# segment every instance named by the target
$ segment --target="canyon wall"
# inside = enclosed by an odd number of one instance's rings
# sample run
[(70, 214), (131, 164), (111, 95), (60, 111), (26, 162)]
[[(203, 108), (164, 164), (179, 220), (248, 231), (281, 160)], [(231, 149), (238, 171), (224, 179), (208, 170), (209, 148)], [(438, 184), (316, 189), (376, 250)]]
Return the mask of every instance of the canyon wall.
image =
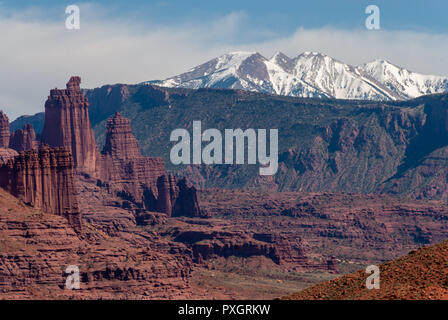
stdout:
[(67, 218), (76, 231), (81, 232), (82, 228), (80, 212), (79, 212), (74, 182), (73, 159), (70, 152), (63, 148), (51, 148), (46, 146), (38, 150), (32, 150), (21, 152), (13, 160), (9, 160), (0, 167), (0, 187), (7, 191), (27, 204), (48, 213), (60, 215)]
[[(190, 288), (192, 263), (187, 254), (178, 252), (183, 248), (173, 243), (166, 251), (177, 249), (178, 253), (174, 254), (155, 249), (155, 240), (145, 234), (146, 238), (140, 235), (141, 228), (129, 226), (121, 232), (123, 237), (113, 237), (104, 232), (95, 223), (93, 228), (84, 228), (82, 237), (78, 236), (63, 217), (51, 214), (39, 213), (33, 208), (24, 206), (17, 199), (0, 189), (0, 228), (2, 243), (0, 254), (0, 298), (5, 299), (93, 299), (184, 299), (189, 298), (198, 291)], [(65, 285), (67, 277), (65, 270), (70, 265), (77, 265), (80, 271), (80, 290), (67, 290)], [(97, 218), (107, 214), (110, 219), (113, 208), (104, 206), (94, 213)], [(118, 216), (123, 217), (128, 213), (124, 210), (119, 210)], [(95, 198), (95, 193), (91, 191), (89, 200)], [(87, 204), (92, 201), (83, 201), (80, 206)], [(118, 219), (114, 219), (112, 224), (117, 225)]]

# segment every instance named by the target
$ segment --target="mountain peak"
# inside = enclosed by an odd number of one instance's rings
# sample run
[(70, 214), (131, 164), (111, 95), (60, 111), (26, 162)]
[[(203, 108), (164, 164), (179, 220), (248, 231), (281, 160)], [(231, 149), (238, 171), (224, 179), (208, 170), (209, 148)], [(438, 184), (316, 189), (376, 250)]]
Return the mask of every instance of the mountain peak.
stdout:
[(319, 55), (323, 55), (319, 52), (315, 51), (306, 51), (301, 54), (303, 55), (307, 55), (305, 56), (314, 55), (312, 56)]
[(293, 59), (292, 59), (283, 53), (279, 51), (273, 55), (269, 61), (271, 63), (277, 66), (278, 66), (285, 72), (291, 73), (294, 67), (294, 63)]
[(248, 51), (234, 51), (226, 53), (222, 55), (221, 56), (221, 57), (226, 56), (235, 56), (248, 57), (250, 56), (259, 54), (258, 52)]
[(362, 66), (368, 66), (366, 65), (382, 67), (392, 66), (396, 68), (400, 68), (401, 69), (399, 66), (395, 65), (387, 60), (383, 59), (375, 59), (371, 61), (364, 64), (359, 65)]
[(307, 51), (298, 55), (295, 59), (295, 60), (306, 59), (325, 59), (341, 63), (342, 64), (344, 63), (334, 58), (333, 57), (323, 53), (315, 51)]
[(297, 56), (297, 58), (301, 57), (312, 58), (322, 58), (327, 57), (333, 60), (337, 60), (332, 57), (326, 54), (320, 52), (314, 51), (305, 51)]
[(284, 58), (290, 59), (287, 55), (279, 51), (278, 51), (268, 60), (273, 61), (275, 61), (279, 59), (286, 59)]

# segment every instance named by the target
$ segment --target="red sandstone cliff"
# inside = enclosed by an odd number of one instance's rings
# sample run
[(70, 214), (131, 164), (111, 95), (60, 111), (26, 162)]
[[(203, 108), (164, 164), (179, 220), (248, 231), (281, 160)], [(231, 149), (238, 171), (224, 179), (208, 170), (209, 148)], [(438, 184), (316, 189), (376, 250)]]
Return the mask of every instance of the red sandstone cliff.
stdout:
[(142, 207), (145, 201), (143, 201), (145, 190), (149, 190), (156, 197), (158, 196), (157, 183), (157, 178), (166, 174), (163, 158), (155, 158), (145, 157), (140, 154), (138, 142), (132, 134), (129, 120), (118, 114), (108, 120), (107, 125), (106, 143), (102, 152), (102, 156), (99, 162), (101, 180), (105, 181), (111, 185), (113, 189), (121, 191), (134, 202)]
[(16, 151), (12, 149), (4, 148), (0, 148), (0, 166), (7, 162), (9, 161), (7, 160), (13, 159), (18, 155), (17, 151)]
[(8, 161), (0, 167), (0, 187), (4, 189), (27, 204), (48, 213), (65, 216), (76, 231), (81, 232), (81, 218), (76, 197), (74, 182), (73, 160), (70, 152), (63, 148), (51, 148), (45, 146), (38, 150), (21, 151), (17, 157)]
[(163, 159), (148, 157), (141, 155), (139, 145), (131, 130), (130, 121), (117, 112), (114, 116), (107, 121), (106, 142), (99, 161), (100, 175), (101, 180), (106, 182), (111, 188), (119, 192), (130, 200), (147, 210), (165, 213), (170, 216), (175, 215), (201, 216), (202, 214), (197, 201), (196, 190), (192, 187), (187, 186), (185, 181), (177, 182), (176, 178), (166, 172)]
[(106, 142), (103, 150), (103, 154), (107, 154), (114, 158), (119, 159), (123, 159), (127, 160), (142, 157), (140, 151), (139, 145), (137, 140), (133, 135), (129, 120), (121, 115), (118, 111), (114, 116), (108, 119), (107, 123)]
[[(98, 178), (112, 191), (133, 202), (138, 208), (178, 216), (183, 215), (197, 217), (203, 215), (199, 207), (195, 188), (186, 185), (186, 181), (178, 182), (176, 178), (166, 172), (163, 159), (141, 156), (139, 145), (132, 132), (129, 120), (123, 117), (118, 113), (107, 122), (106, 142), (102, 154), (98, 152), (89, 117), (89, 101), (84, 97), (80, 87), (81, 78), (71, 77), (65, 90), (53, 89), (45, 105), (45, 122), (40, 144), (55, 148), (64, 147), (54, 151), (46, 147), (41, 150), (22, 153), (13, 161), (9, 161), (3, 168), (2, 186), (13, 194), (28, 203), (47, 212), (61, 214), (70, 218), (78, 212), (73, 184), (73, 171), (80, 173), (87, 173), (93, 177)], [(19, 151), (33, 150), (37, 145), (33, 128), (30, 124), (14, 133), (9, 144), (9, 121), (2, 113), (2, 128), (6, 128), (4, 142), (8, 133), (8, 145)], [(73, 166), (68, 165), (70, 153), (73, 157)]]
[[(111, 236), (101, 230), (96, 223), (93, 228), (85, 228), (83, 237), (79, 237), (68, 224), (64, 218), (56, 215), (41, 213), (33, 208), (26, 207), (17, 199), (0, 189), (0, 231), (2, 247), (0, 251), (0, 299), (162, 299), (198, 298), (200, 289), (190, 289), (190, 282), (192, 267), (191, 259), (182, 251), (182, 246), (174, 243), (164, 250), (156, 249), (157, 241), (148, 233), (142, 233), (141, 228), (131, 225), (121, 232), (122, 237)], [(65, 271), (68, 265), (77, 265), (80, 271), (80, 290), (67, 290), (65, 286), (67, 275)], [(112, 207), (100, 207), (92, 214), (98, 217), (107, 216), (113, 225), (118, 225), (123, 216), (126, 217), (126, 210), (119, 210), (116, 216)], [(90, 200), (95, 199), (95, 193), (89, 192)], [(88, 205), (94, 201), (85, 201), (79, 205)], [(159, 240), (161, 248), (166, 243)], [(169, 253), (170, 249), (177, 253)]]
[(0, 166), (8, 162), (9, 160), (14, 159), (14, 157), (18, 155), (18, 154), (15, 150), (9, 149), (10, 139), (10, 126), (8, 117), (0, 109)]
[(10, 134), (10, 126), (8, 117), (0, 110), (0, 148), (8, 148), (9, 144)]
[(74, 161), (75, 169), (80, 172), (85, 172), (93, 175), (97, 170), (96, 166), (98, 153), (93, 131), (90, 123), (88, 110), (89, 105), (80, 88), (81, 77), (71, 77), (64, 90), (55, 89), (50, 91), (50, 95), (45, 105), (45, 122), (42, 134), (42, 143), (47, 144), (52, 147), (65, 147), (72, 152)]
[(9, 147), (17, 151), (25, 151), (37, 148), (38, 146), (36, 139), (36, 135), (33, 128), (32, 124), (27, 124), (21, 129), (17, 130), (11, 134), (10, 138)]

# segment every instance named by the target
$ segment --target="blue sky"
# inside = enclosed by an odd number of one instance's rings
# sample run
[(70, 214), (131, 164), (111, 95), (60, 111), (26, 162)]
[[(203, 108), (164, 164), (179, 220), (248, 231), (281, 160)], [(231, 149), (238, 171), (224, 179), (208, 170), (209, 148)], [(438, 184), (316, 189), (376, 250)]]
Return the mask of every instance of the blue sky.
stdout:
[[(311, 28), (326, 26), (349, 29), (364, 27), (365, 17), (364, 10), (368, 4), (374, 4), (380, 6), (382, 27), (389, 30), (398, 30), (421, 31), (436, 33), (443, 33), (448, 32), (448, 1), (444, 0), (349, 0), (282, 0), (231, 0), (221, 1), (199, 0), (157, 0), (153, 1), (137, 0), (98, 0), (89, 2), (98, 4), (106, 7), (105, 14), (114, 17), (118, 17), (150, 24), (173, 24), (186, 23), (203, 19), (214, 19), (232, 12), (243, 12), (247, 18), (245, 22), (248, 28), (265, 29), (277, 33), (293, 33), (298, 27)], [(72, 4), (81, 4), (87, 1), (17, 0), (4, 0), (0, 2), (3, 8), (21, 10), (31, 7), (38, 7), (47, 13), (42, 15), (49, 19), (58, 19), (58, 11), (62, 16), (65, 6)]]
[[(145, 1), (141, 0), (58, 1), (42, 0), (0, 0), (0, 74), (9, 76), (0, 78), (0, 107), (12, 118), (41, 111), (50, 88), (63, 87), (70, 75), (80, 75), (86, 89), (112, 83), (135, 83), (173, 76), (224, 53), (237, 50), (256, 51), (268, 58), (278, 51), (293, 57), (305, 51), (318, 51), (355, 66), (375, 59), (385, 59), (395, 64), (420, 73), (448, 76), (448, 19), (444, 18), (448, 11), (448, 1), (444, 0), (330, 0), (292, 0), (280, 1), (228, 0), (224, 1), (200, 0)], [(372, 3), (381, 9), (381, 31), (370, 31), (365, 29), (365, 7)], [(65, 29), (65, 7), (75, 3), (81, 8), (81, 30), (74, 31)]]

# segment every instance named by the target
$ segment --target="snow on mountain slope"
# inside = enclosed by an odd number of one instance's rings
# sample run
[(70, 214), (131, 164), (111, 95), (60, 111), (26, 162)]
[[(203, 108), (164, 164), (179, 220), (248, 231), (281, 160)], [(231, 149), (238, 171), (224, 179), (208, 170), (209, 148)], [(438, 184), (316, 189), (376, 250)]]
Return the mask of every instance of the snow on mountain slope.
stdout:
[(377, 60), (364, 64), (357, 68), (397, 94), (402, 99), (412, 98), (423, 95), (448, 91), (448, 78), (444, 77), (418, 74), (396, 66), (384, 60)]
[(294, 76), (307, 82), (312, 84), (321, 91), (330, 97), (344, 99), (368, 99), (377, 100), (392, 99), (391, 95), (383, 90), (379, 84), (374, 81), (366, 81), (357, 69), (349, 65), (345, 64), (330, 57), (316, 52), (306, 52), (296, 57), (295, 61)]
[(397, 100), (412, 98), (426, 94), (448, 91), (448, 77), (421, 75), (393, 65), (383, 60), (378, 60), (355, 67), (341, 62), (326, 55), (316, 52), (306, 52), (292, 59), (280, 52), (276, 53), (270, 60), (255, 52), (231, 52), (209, 61), (192, 69), (185, 73), (160, 81), (148, 81), (147, 83), (168, 87), (201, 88), (220, 88), (241, 89), (272, 94), (286, 95), (304, 97), (320, 97), (350, 99)]

